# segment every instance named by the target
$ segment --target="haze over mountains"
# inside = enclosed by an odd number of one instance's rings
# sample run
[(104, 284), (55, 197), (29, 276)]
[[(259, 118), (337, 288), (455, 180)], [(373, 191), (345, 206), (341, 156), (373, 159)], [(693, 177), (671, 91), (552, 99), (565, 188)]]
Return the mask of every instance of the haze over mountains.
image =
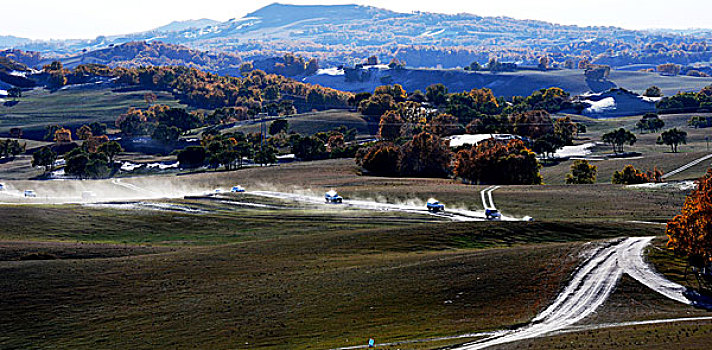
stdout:
[[(205, 19), (172, 23), (146, 32), (112, 36), (100, 36), (92, 40), (36, 41), (8, 36), (0, 37), (0, 48), (42, 52), (44, 55), (57, 56), (75, 55), (83, 50), (96, 50), (133, 41), (161, 42), (184, 45), (192, 49), (237, 53), (241, 56), (280, 56), (285, 52), (291, 52), (305, 56), (318, 58), (327, 65), (354, 64), (373, 54), (384, 60), (395, 57), (414, 67), (449, 67), (466, 66), (474, 60), (486, 61), (491, 55), (515, 62), (532, 63), (545, 54), (561, 61), (570, 57), (587, 56), (602, 63), (620, 66), (631, 64), (660, 64), (669, 61), (680, 64), (709, 63), (706, 42), (712, 39), (712, 32), (704, 29), (690, 32), (639, 31), (610, 27), (589, 27), (567, 26), (532, 20), (519, 20), (502, 17), (483, 17), (471, 14), (401, 13), (373, 7), (352, 5), (299, 6), (295, 5), (273, 4), (240, 18), (221, 22)], [(679, 51), (674, 56), (669, 51)]]

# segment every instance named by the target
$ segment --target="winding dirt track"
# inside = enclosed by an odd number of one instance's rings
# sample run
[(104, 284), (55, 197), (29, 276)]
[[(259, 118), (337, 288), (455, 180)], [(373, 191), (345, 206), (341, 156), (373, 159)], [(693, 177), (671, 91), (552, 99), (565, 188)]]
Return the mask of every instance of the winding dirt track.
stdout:
[[(352, 199), (347, 199), (341, 204), (332, 204), (335, 206), (340, 206), (348, 208), (355, 208), (367, 210), (382, 211), (395, 211), (407, 213), (436, 216), (446, 218), (455, 221), (483, 221), (487, 220), (484, 211), (477, 211), (462, 209), (447, 209), (443, 212), (434, 213), (427, 210), (424, 205), (407, 204), (382, 203), (373, 201)], [(248, 194), (258, 196), (269, 198), (273, 198), (317, 205), (324, 205), (324, 199), (315, 195), (279, 192), (271, 191), (249, 191)], [(492, 198), (492, 192), (500, 187), (492, 186), (481, 191), (481, 195), (485, 208), (494, 209), (494, 202)], [(515, 218), (503, 216), (502, 221), (515, 221), (520, 220)], [(489, 203), (485, 200), (489, 198)]]
[(492, 346), (541, 336), (563, 330), (573, 325), (591, 314), (607, 300), (623, 274), (627, 274), (644, 285), (666, 297), (679, 302), (687, 304), (692, 304), (683, 294), (685, 288), (666, 279), (657, 273), (645, 262), (643, 257), (644, 251), (654, 237), (636, 237), (625, 239), (616, 243), (597, 249), (589, 259), (574, 274), (571, 281), (550, 306), (542, 312), (528, 325), (516, 330), (504, 333), (464, 345), (454, 349), (463, 350), (473, 350), (486, 348)]

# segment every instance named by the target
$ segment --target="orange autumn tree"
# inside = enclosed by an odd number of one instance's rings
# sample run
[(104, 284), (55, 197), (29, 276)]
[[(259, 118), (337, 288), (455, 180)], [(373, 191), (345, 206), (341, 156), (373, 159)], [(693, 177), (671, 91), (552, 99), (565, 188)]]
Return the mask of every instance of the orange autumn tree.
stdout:
[(707, 262), (712, 262), (712, 169), (710, 169), (704, 177), (698, 180), (698, 188), (687, 197), (682, 210), (681, 215), (676, 216), (672, 221), (668, 222), (666, 232), (669, 238), (667, 246), (672, 249), (678, 254), (689, 257), (693, 260), (701, 260)]

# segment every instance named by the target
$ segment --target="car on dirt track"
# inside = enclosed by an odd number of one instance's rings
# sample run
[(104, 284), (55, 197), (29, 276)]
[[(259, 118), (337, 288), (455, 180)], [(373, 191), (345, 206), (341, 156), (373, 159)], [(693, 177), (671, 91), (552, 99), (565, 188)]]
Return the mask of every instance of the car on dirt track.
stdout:
[(438, 212), (443, 211), (445, 210), (445, 206), (438, 201), (432, 198), (427, 201), (426, 206), (428, 210), (428, 211), (437, 213)]
[(36, 195), (35, 191), (31, 190), (25, 190), (24, 193), (24, 197), (34, 197), (32, 198), (36, 197)]
[(331, 190), (325, 193), (325, 199), (326, 203), (331, 204), (341, 204), (343, 201), (343, 197), (339, 196), (338, 194), (335, 190)]
[(242, 186), (238, 185), (237, 186), (233, 186), (231, 190), (232, 193), (241, 193), (245, 192), (245, 190)]
[(497, 209), (487, 209), (486, 208), (485, 213), (487, 220), (494, 221), (502, 220), (501, 219), (501, 215), (498, 211)]

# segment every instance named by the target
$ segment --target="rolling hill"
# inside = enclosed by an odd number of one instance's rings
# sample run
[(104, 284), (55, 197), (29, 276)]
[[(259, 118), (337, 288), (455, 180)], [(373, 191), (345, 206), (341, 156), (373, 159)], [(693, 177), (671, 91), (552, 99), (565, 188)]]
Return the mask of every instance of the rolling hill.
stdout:
[(44, 52), (50, 55), (71, 55), (86, 50), (96, 50), (133, 41), (162, 41), (168, 43), (186, 45), (193, 49), (229, 52), (245, 57), (260, 55), (275, 56), (287, 51), (319, 58), (330, 65), (351, 64), (375, 53), (384, 61), (394, 57), (404, 60), (414, 67), (451, 67), (466, 66), (475, 60), (485, 61), (492, 55), (514, 62), (534, 63), (543, 55), (549, 56), (555, 61), (561, 63), (568, 59), (586, 59), (616, 66), (635, 64), (656, 64), (670, 62), (687, 65), (702, 62), (708, 64), (712, 55), (712, 47), (706, 46), (712, 34), (708, 31), (681, 32), (649, 31), (637, 31), (611, 27), (590, 27), (568, 26), (532, 20), (520, 20), (504, 17), (484, 17), (471, 14), (401, 13), (374, 7), (354, 5), (308, 6), (273, 4), (242, 17), (218, 23), (208, 20), (177, 22), (145, 32), (111, 36), (100, 36), (93, 40), (35, 41), (18, 38), (0, 38), (0, 47)]

